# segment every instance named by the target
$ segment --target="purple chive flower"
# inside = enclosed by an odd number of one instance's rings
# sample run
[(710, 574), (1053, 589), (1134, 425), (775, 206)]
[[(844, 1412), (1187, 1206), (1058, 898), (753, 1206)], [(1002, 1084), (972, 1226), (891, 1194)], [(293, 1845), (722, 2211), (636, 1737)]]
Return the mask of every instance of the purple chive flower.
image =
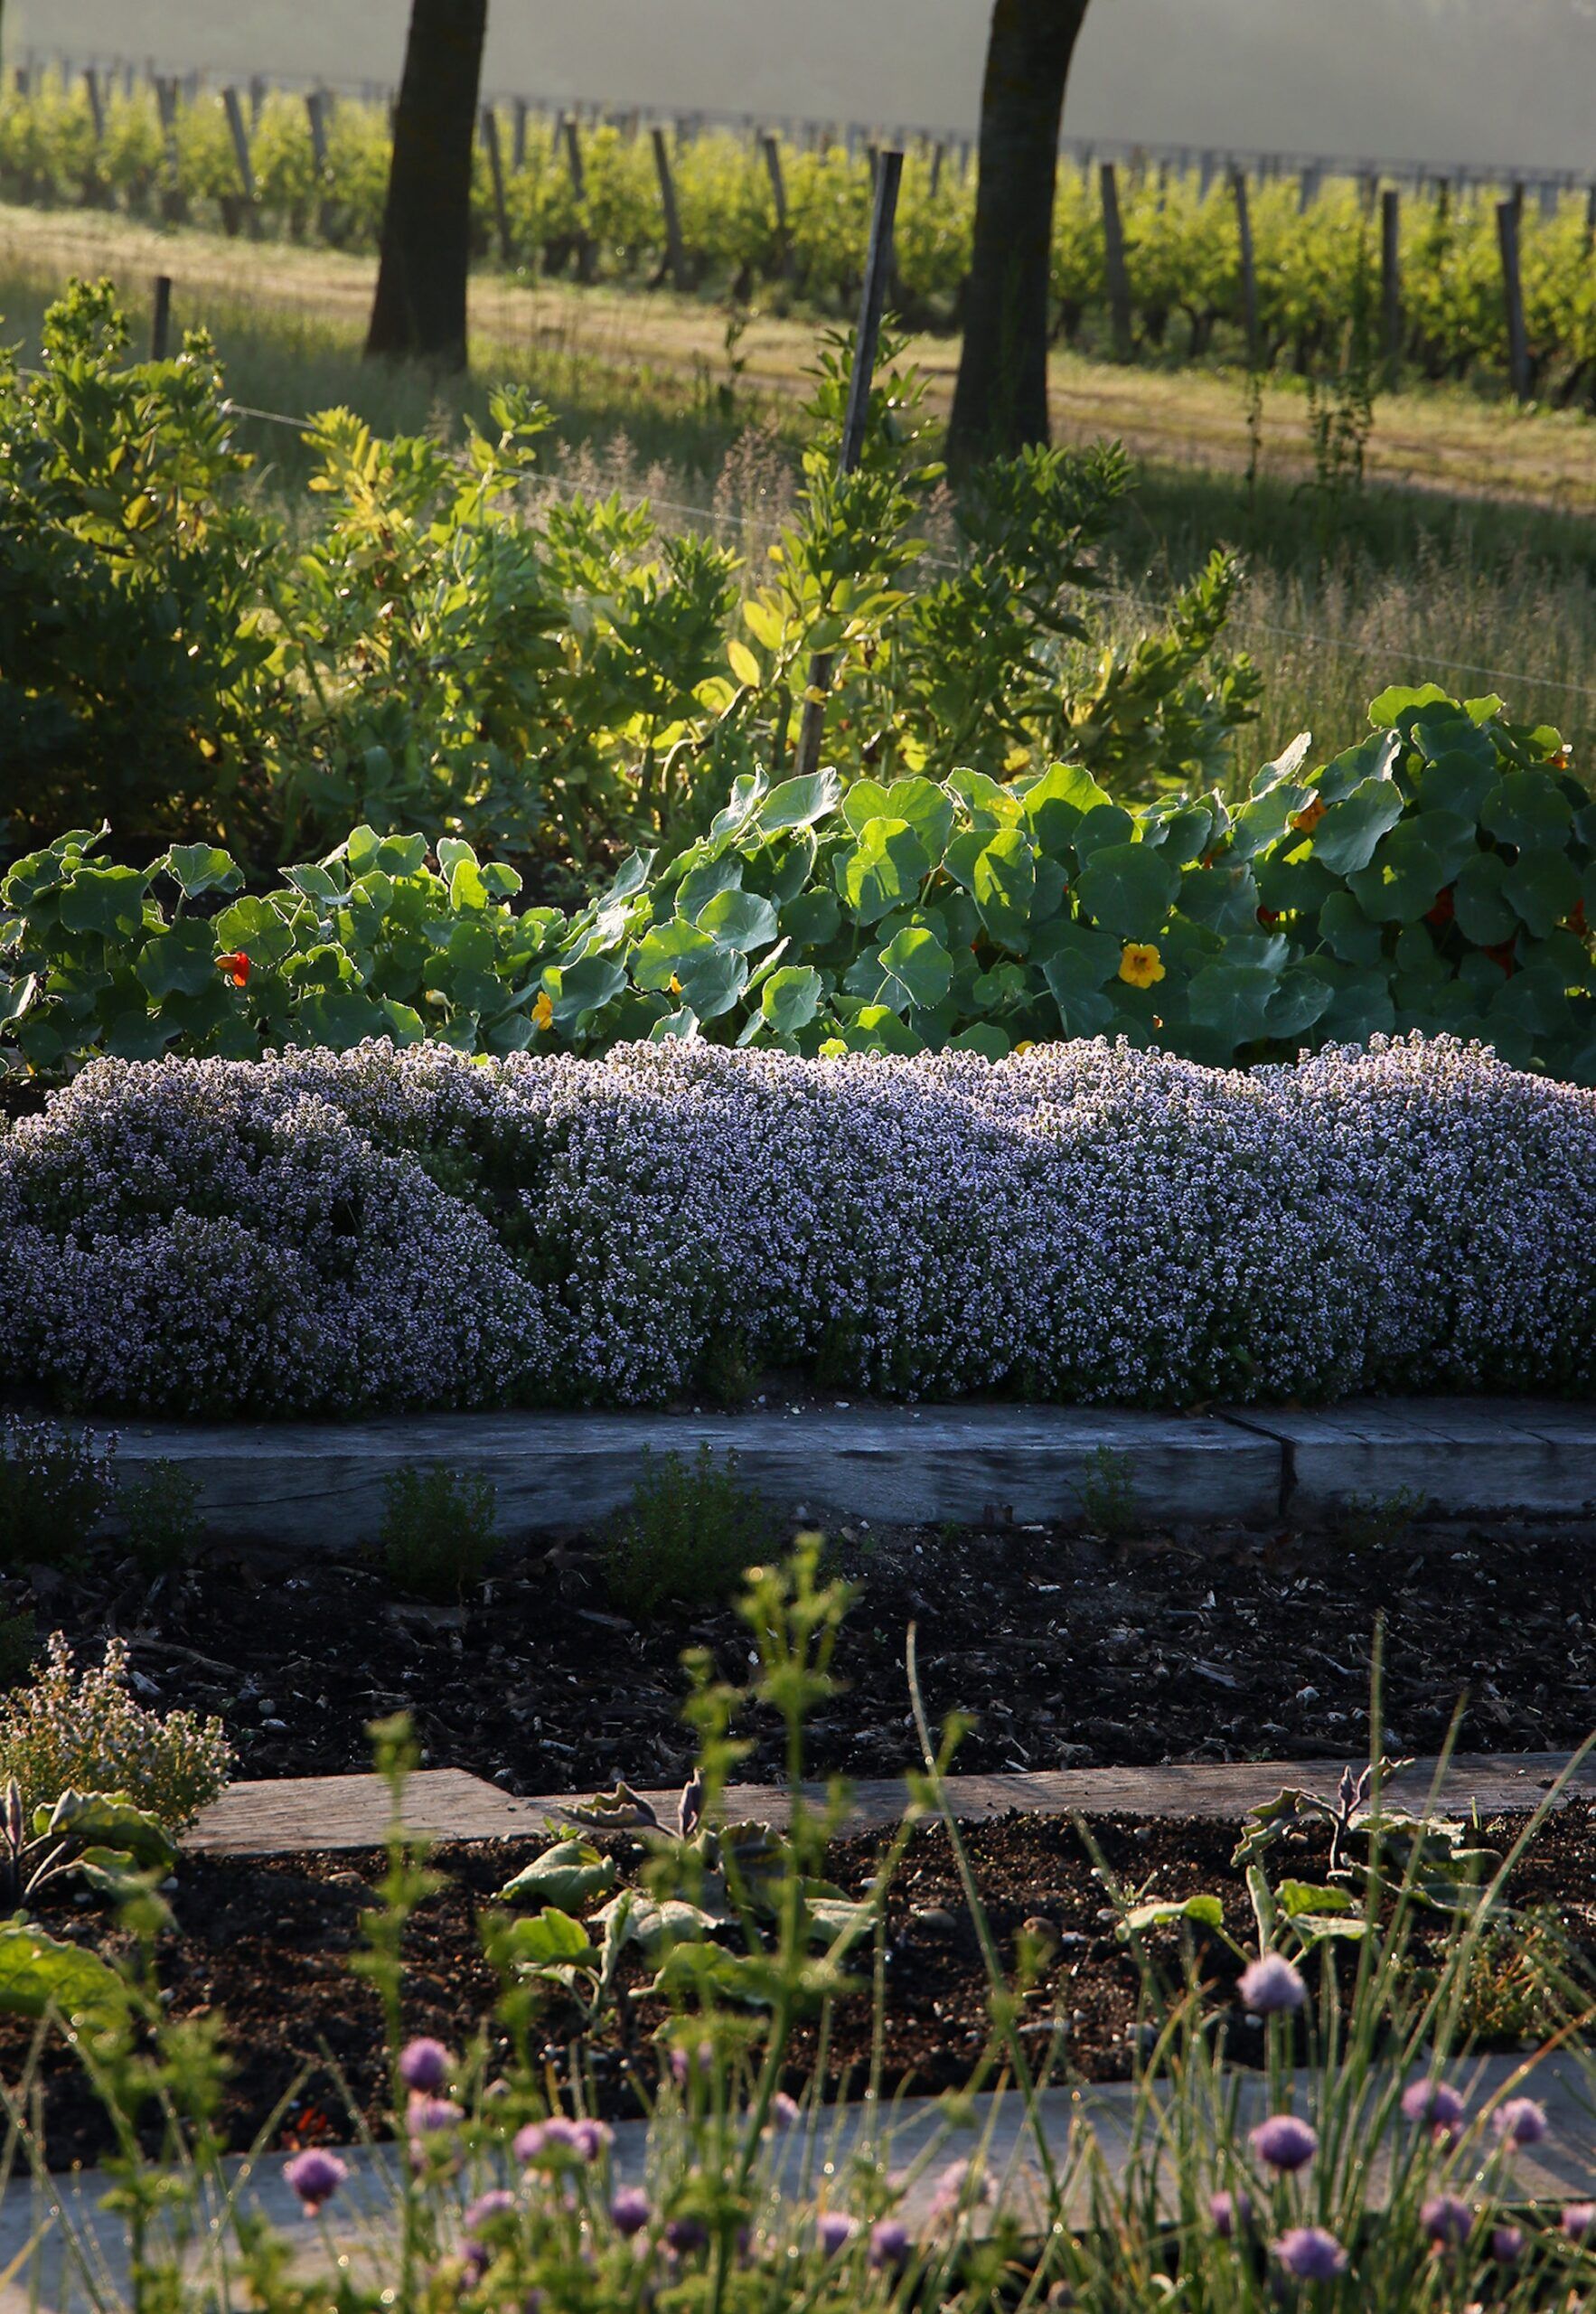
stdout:
[(1227, 2241), (1250, 2225), (1253, 2214), (1251, 2196), (1244, 2190), (1233, 2191), (1221, 2189), (1211, 2196), (1209, 2204), (1211, 2219), (1216, 2234)]
[(1307, 1999), (1307, 1987), (1298, 1969), (1280, 1952), (1264, 1952), (1244, 1971), (1238, 1981), (1238, 1992), (1248, 2012), (1263, 2016), (1289, 2013), (1301, 2008)]
[(652, 2214), (651, 2206), (646, 2193), (638, 2187), (623, 2187), (616, 2191), (610, 2203), (610, 2216), (618, 2232), (628, 2238), (639, 2233), (649, 2224)]
[(1347, 2272), (1347, 2254), (1334, 2236), (1323, 2229), (1312, 2226), (1291, 2228), (1273, 2244), (1275, 2255), (1288, 2273), (1301, 2281), (1330, 2281)]
[(770, 2111), (771, 2123), (779, 2130), (785, 2131), (794, 2126), (800, 2119), (801, 2110), (796, 2101), (787, 2093), (778, 2091), (771, 2100)]
[(1443, 2193), (1425, 2200), (1421, 2210), (1421, 2224), (1426, 2237), (1439, 2244), (1455, 2245), (1466, 2241), (1472, 2230), (1473, 2213), (1469, 2204), (1455, 2194)]
[(1490, 2255), (1495, 2262), (1503, 2265), (1510, 2265), (1516, 2262), (1521, 2254), (1525, 2238), (1522, 2229), (1512, 2225), (1498, 2225), (1492, 2230), (1489, 2239)]
[(1422, 2079), (1413, 2082), (1404, 2091), (1401, 2101), (1404, 2115), (1415, 2125), (1429, 2126), (1438, 2137), (1450, 2136), (1461, 2121), (1465, 2111), (1464, 2101), (1458, 2092), (1443, 2082)]
[(435, 2037), (419, 2037), (410, 2039), (399, 2057), (399, 2072), (401, 2079), (410, 2091), (432, 2094), (446, 2088), (452, 2077), (455, 2060), (447, 2048)]
[(869, 2263), (877, 2269), (897, 2268), (907, 2262), (910, 2246), (908, 2230), (899, 2219), (884, 2217), (873, 2225), (870, 2235)]
[(613, 2131), (606, 2123), (588, 2118), (573, 2119), (556, 2114), (544, 2122), (526, 2124), (516, 2135), (512, 2146), (517, 2159), (525, 2166), (552, 2155), (559, 2161), (594, 2162), (613, 2140)]
[(678, 2086), (683, 2086), (694, 2074), (708, 2074), (712, 2068), (714, 2057), (713, 2043), (707, 2039), (700, 2042), (693, 2052), (690, 2052), (679, 2046), (671, 2049), (670, 2061), (672, 2075)]
[(406, 2117), (407, 2130), (412, 2140), (452, 2131), (464, 2117), (463, 2108), (454, 2101), (413, 2092), (408, 2104)]
[(1574, 2203), (1564, 2206), (1561, 2217), (1561, 2228), (1566, 2238), (1578, 2243), (1586, 2243), (1596, 2231), (1596, 2206), (1590, 2203)]
[(686, 2254), (704, 2247), (709, 2240), (707, 2230), (700, 2220), (692, 2215), (670, 2219), (665, 2227), (665, 2239), (670, 2248), (680, 2254)]
[(1270, 2167), (1286, 2174), (1299, 2170), (1312, 2159), (1318, 2149), (1318, 2135), (1310, 2125), (1294, 2115), (1282, 2113), (1269, 2117), (1250, 2132), (1250, 2142), (1258, 2159)]
[(334, 2154), (320, 2149), (309, 2149), (297, 2153), (285, 2164), (284, 2177), (300, 2201), (306, 2215), (315, 2215), (350, 2175), (347, 2165)]
[(474, 2236), (480, 2228), (512, 2212), (515, 2206), (514, 2195), (502, 2188), (492, 2188), (482, 2193), (465, 2211), (462, 2223), (466, 2236)]
[(858, 2221), (845, 2213), (827, 2211), (821, 2214), (817, 2222), (817, 2234), (821, 2247), (827, 2257), (834, 2256), (843, 2249), (858, 2232)]
[(1544, 2108), (1534, 2099), (1523, 2096), (1508, 2100), (1498, 2108), (1494, 2115), (1493, 2125), (1497, 2134), (1505, 2142), (1516, 2146), (1531, 2146), (1543, 2142), (1548, 2132), (1548, 2122)]

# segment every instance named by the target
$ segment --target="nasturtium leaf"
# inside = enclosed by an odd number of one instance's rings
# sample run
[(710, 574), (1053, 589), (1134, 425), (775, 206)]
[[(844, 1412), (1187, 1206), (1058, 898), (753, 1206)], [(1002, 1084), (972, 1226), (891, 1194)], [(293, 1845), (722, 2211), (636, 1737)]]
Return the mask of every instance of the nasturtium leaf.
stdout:
[(818, 848), (813, 830), (789, 831), (784, 839), (778, 837), (765, 846), (765, 861), (768, 873), (767, 894), (778, 908), (784, 908), (804, 889), (814, 869)]
[(871, 819), (897, 816), (888, 808), (888, 791), (886, 785), (871, 777), (864, 777), (852, 782), (845, 791), (842, 802), (842, 817), (847, 826), (857, 837)]
[(1551, 775), (1537, 769), (1508, 770), (1488, 794), (1479, 811), (1479, 822), (1497, 841), (1523, 849), (1560, 849), (1567, 842), (1573, 818), (1570, 804)]
[(362, 991), (352, 987), (316, 991), (306, 997), (300, 1009), (299, 1024), (302, 1036), (308, 1041), (337, 1050), (347, 1050), (367, 1039), (382, 1033), (388, 1024), (382, 1008)]
[(130, 938), (142, 928), (149, 873), (121, 866), (99, 867), (86, 865), (75, 869), (61, 892), (59, 904), (61, 926), (71, 933), (98, 933), (108, 939)]
[(981, 918), (992, 938), (1012, 947), (1024, 942), (1037, 879), (1031, 839), (1018, 828), (1008, 828), (992, 835), (974, 863), (971, 887)]
[(1426, 810), (1403, 820), (1382, 838), (1368, 866), (1348, 877), (1349, 887), (1366, 915), (1379, 922), (1412, 922), (1425, 915), (1478, 849), (1475, 825), (1451, 814)]
[(1269, 999), (1264, 1016), (1265, 1033), (1272, 1038), (1291, 1043), (1314, 1027), (1329, 1007), (1332, 992), (1299, 964), (1286, 968), (1280, 976), (1273, 995)]
[(868, 927), (893, 908), (911, 904), (932, 865), (918, 837), (905, 821), (878, 817), (868, 822), (853, 847), (840, 850), (835, 856), (834, 875), (839, 891), (858, 922)]
[(1066, 1036), (1082, 1037), (1095, 1035), (1106, 1028), (1115, 1011), (1113, 1000), (1104, 992), (1092, 966), (1076, 952), (1066, 951), (1048, 958), (1042, 967), (1043, 976), (1056, 1004), (1063, 1030)]
[(590, 1843), (576, 1838), (555, 1842), (509, 1880), (498, 1893), (504, 1902), (553, 1906), (565, 1914), (571, 1914), (614, 1885), (618, 1868), (614, 1858), (605, 1856)]
[(1320, 908), (1319, 921), (1320, 935), (1332, 955), (1348, 964), (1368, 968), (1378, 963), (1383, 952), (1384, 933), (1382, 927), (1366, 917), (1351, 893), (1344, 891), (1332, 894)]
[(690, 1008), (681, 1008), (659, 1018), (650, 1027), (647, 1041), (657, 1044), (671, 1041), (690, 1043), (699, 1040), (700, 1024), (697, 1014)]
[(953, 979), (953, 960), (931, 930), (906, 927), (879, 952), (878, 962), (895, 984), (886, 999), (911, 1009), (930, 1010), (946, 999)]
[(728, 851), (695, 864), (681, 879), (676, 889), (677, 914), (688, 922), (696, 922), (705, 906), (726, 892), (740, 890), (745, 862), (737, 853)]
[(1072, 843), (1082, 819), (1094, 808), (1112, 805), (1112, 799), (1082, 766), (1054, 764), (1022, 794), (1020, 812), (1040, 850), (1050, 856), (1060, 859)]
[(697, 917), (698, 927), (725, 946), (745, 953), (769, 945), (777, 937), (778, 925), (776, 911), (771, 902), (761, 895), (737, 890), (724, 892), (707, 903)]
[(1422, 809), (1441, 809), (1478, 821), (1484, 802), (1498, 783), (1498, 767), (1495, 749), (1486, 738), (1483, 754), (1450, 748), (1426, 764), (1415, 785), (1415, 801)]
[(837, 808), (842, 797), (841, 781), (834, 769), (827, 768), (815, 773), (798, 776), (778, 784), (768, 795), (758, 811), (757, 823), (761, 831), (767, 834), (784, 830), (809, 827)]
[(284, 881), (309, 899), (325, 906), (335, 906), (346, 896), (345, 886), (320, 863), (301, 863), (284, 870)]
[(1394, 730), (1383, 729), (1338, 756), (1310, 777), (1319, 801), (1328, 807), (1345, 799), (1367, 781), (1388, 779), (1401, 751), (1401, 739)]
[(1311, 832), (1312, 855), (1324, 869), (1343, 877), (1368, 866), (1381, 838), (1403, 817), (1404, 799), (1394, 780), (1373, 778), (1365, 781), (1343, 800), (1330, 805)]
[(789, 940), (802, 946), (821, 946), (836, 938), (841, 923), (840, 905), (835, 892), (819, 885), (798, 894), (782, 908), (781, 928)]
[(767, 784), (763, 771), (739, 774), (734, 783), (727, 804), (710, 823), (709, 842), (725, 842), (741, 834), (755, 818), (767, 793)]
[(1068, 889), (1068, 880), (1063, 864), (1043, 853), (1034, 859), (1035, 882), (1029, 914), (1029, 922), (1034, 931), (1060, 910)]
[(210, 922), (181, 917), (167, 929), (146, 941), (138, 954), (136, 968), (144, 985), (157, 1002), (177, 992), (198, 994), (210, 988), (219, 978), (213, 929)]
[[(1207, 869), (1198, 865), (1187, 868), (1180, 882), (1178, 903), (1182, 915), (1216, 933), (1238, 935), (1251, 931), (1256, 926), (1260, 895), (1253, 870), (1248, 862), (1225, 856)], [(1177, 856), (1165, 846), (1161, 856), (1172, 861)]]
[(923, 1050), (923, 1040), (888, 1007), (882, 1004), (861, 1005), (852, 1020), (844, 1023), (843, 1039), (850, 1050), (911, 1054)]
[(1156, 941), (1180, 889), (1180, 870), (1161, 851), (1141, 844), (1125, 843), (1108, 846), (1094, 853), (1081, 872), (1076, 888), (1080, 903), (1099, 927), (1128, 942)]
[(1175, 864), (1185, 867), (1198, 861), (1208, 847), (1214, 832), (1214, 814), (1206, 802), (1153, 807), (1143, 816), (1143, 842), (1159, 847)]
[(952, 1037), (948, 1049), (974, 1052), (990, 1060), (995, 1061), (1006, 1058), (1011, 1049), (1009, 1038), (992, 1022), (976, 1022)]
[(1186, 993), (1189, 1017), (1197, 1027), (1213, 1030), (1233, 1047), (1256, 1040), (1268, 1034), (1268, 1010), (1281, 985), (1281, 975), (1267, 967), (1221, 962), (1204, 966), (1192, 976)]
[(1285, 832), (1293, 815), (1302, 813), (1317, 800), (1311, 787), (1291, 780), (1283, 780), (1243, 804), (1234, 814), (1229, 841), (1232, 853), (1238, 858), (1250, 858), (1278, 841)]
[(1581, 901), (1581, 877), (1565, 852), (1560, 851), (1535, 850), (1523, 851), (1503, 877), (1501, 896), (1517, 913), (1534, 937), (1544, 940)]
[(714, 953), (717, 944), (711, 936), (679, 917), (651, 927), (632, 954), (632, 974), (637, 986), (643, 991), (667, 991), (685, 963)]
[(231, 892), (239, 889), (243, 880), (242, 873), (227, 851), (208, 844), (174, 845), (167, 856), (166, 866), (186, 898), (192, 899), (212, 891)]
[(387, 1024), (384, 1031), (399, 1046), (407, 1047), (425, 1040), (426, 1029), (420, 1014), (413, 1007), (385, 996), (380, 1002)]
[(1083, 865), (1097, 851), (1108, 846), (1128, 842), (1132, 840), (1136, 823), (1131, 814), (1119, 804), (1106, 804), (1093, 808), (1084, 814), (1075, 830), (1071, 847), (1077, 865)]
[(1372, 725), (1405, 728), (1404, 720), (1410, 723), (1414, 710), (1434, 702), (1450, 705), (1447, 694), (1438, 685), (1429, 683), (1417, 687), (1394, 685), (1380, 693), (1368, 706), (1368, 719)]
[(1020, 815), (1020, 800), (1014, 792), (988, 775), (970, 767), (959, 767), (950, 773), (945, 785), (969, 809), (974, 826), (978, 829), (1013, 825)]
[(601, 955), (587, 955), (569, 964), (549, 967), (543, 977), (551, 1001), (554, 1026), (563, 1029), (572, 1027), (586, 1013), (599, 1010), (625, 989), (627, 976), (623, 966)]
[(761, 997), (761, 1011), (765, 1021), (778, 1034), (793, 1034), (811, 1023), (819, 1010), (822, 991), (821, 975), (814, 968), (807, 966), (782, 966), (765, 982)]
[(920, 776), (896, 780), (887, 793), (883, 816), (902, 820), (915, 832), (934, 866), (942, 860), (953, 830), (955, 809), (953, 798), (936, 783)]
[(1447, 757), (1461, 755), (1470, 758), (1483, 769), (1494, 770), (1497, 764), (1497, 748), (1491, 733), (1480, 729), (1464, 708), (1449, 700), (1426, 704), (1414, 710), (1406, 727), (1407, 739), (1429, 765)]
[(1493, 1030), (1512, 1025), (1537, 1040), (1569, 1035), (1574, 1020), (1561, 974), (1542, 967), (1521, 972), (1506, 980), (1489, 1002), (1486, 1018)]

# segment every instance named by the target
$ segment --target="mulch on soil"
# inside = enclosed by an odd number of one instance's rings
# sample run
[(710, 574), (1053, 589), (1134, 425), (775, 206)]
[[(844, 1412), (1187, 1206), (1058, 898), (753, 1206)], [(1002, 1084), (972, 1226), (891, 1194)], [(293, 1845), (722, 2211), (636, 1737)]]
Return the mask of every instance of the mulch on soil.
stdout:
[[(186, 1857), (172, 1899), (177, 1927), (160, 1940), (157, 1970), (173, 2019), (217, 2019), (229, 2067), (221, 2125), (237, 2150), (266, 2131), (275, 2148), (348, 2140), (357, 2117), (381, 2133), (389, 2086), (378, 1994), (349, 1969), (385, 1860), (374, 1851), (258, 1858)], [(1211, 1889), (1224, 1897), (1226, 1930), (1244, 1944), (1255, 1939), (1243, 1883), (1229, 1865), (1236, 1830), (1207, 1820), (1093, 1823), (1090, 1847), (1067, 1820), (1018, 1815), (969, 1829), (967, 1841), (988, 1921), (1005, 1968), (1014, 1967), (1019, 1936), (1045, 1937), (1047, 1955), (1023, 2005), (1021, 2027), (1038, 2068), (1050, 2047), (1058, 2052), (1055, 2077), (1122, 2080), (1134, 2069), (1141, 1980), (1094, 1870), (1101, 1860), (1120, 1886), (1169, 1900)], [(966, 2084), (988, 2036), (987, 1976), (946, 1832), (933, 1823), (915, 1831), (888, 1895), (882, 2061), (884, 2086), (932, 2093)], [(431, 1858), (446, 1885), (419, 1909), (407, 1937), (406, 2030), (435, 2035), (459, 2051), (485, 2036), (491, 2076), (509, 2058), (510, 2038), (494, 2014), (501, 1986), (481, 1953), (480, 1922), (507, 1877), (538, 1850), (537, 1841), (442, 1845)], [(648, 1967), (634, 1952), (622, 1964), (627, 1998), (579, 2054), (570, 2012), (547, 2011), (531, 2055), (557, 2080), (580, 2065), (599, 2110), (615, 2119), (639, 2112), (635, 2085), (657, 2082), (664, 2005), (642, 1994)], [(1586, 1802), (1573, 1802), (1543, 1828), (1513, 1877), (1511, 1901), (1558, 1908), (1574, 1956), (1596, 1948), (1596, 1923), (1584, 1902), (1596, 1867), (1596, 1820)], [(109, 2134), (70, 2051), (52, 2040), (41, 2068), (45, 2137), (52, 2166), (98, 2159), (110, 2149)], [(834, 2005), (827, 2046), (825, 2093), (858, 2092), (870, 2067), (874, 2008), (868, 1985)], [(1198, 1952), (1213, 2000), (1226, 2009), (1227, 2046), (1243, 2063), (1262, 2053), (1262, 2034), (1235, 2002), (1235, 1955), (1206, 1933)], [(836, 1842), (827, 1869), (850, 1893), (864, 1894), (881, 1852), (879, 1835)], [(73, 1909), (69, 1896), (45, 1916), (51, 1930), (116, 1949), (103, 1915)], [(33, 2033), (23, 2020), (0, 2020), (0, 2074), (16, 2083)], [(790, 2086), (799, 2089), (818, 2058), (812, 2021), (793, 2040)], [(1509, 1820), (1482, 1832), (1502, 1848), (1522, 1828)], [(1510, 2039), (1523, 2024), (1508, 1999), (1497, 2019)], [(1161, 1931), (1159, 1949), (1178, 1979), (1176, 1936)], [(636, 1845), (617, 1836), (605, 1844), (635, 1860)]]
[[(1056, 1528), (842, 1533), (834, 1547), (860, 1590), (841, 1632), (835, 1668), (846, 1688), (812, 1726), (809, 1758), (815, 1772), (890, 1777), (915, 1759), (904, 1660), (906, 1627), (915, 1623), (925, 1698), (934, 1720), (957, 1708), (976, 1720), (955, 1764), (963, 1772), (1268, 1757), (1367, 1756), (1371, 1636), (1385, 1617), (1385, 1748), (1394, 1753), (1436, 1751), (1463, 1697), (1462, 1746), (1497, 1752), (1573, 1747), (1596, 1725), (1596, 1611), (1590, 1603), (1588, 1529), (1517, 1525), (1488, 1531), (1435, 1525), (1388, 1535), (1202, 1532), (1104, 1540)], [(730, 1608), (664, 1611), (643, 1626), (614, 1610), (598, 1546), (580, 1537), (513, 1551), (461, 1607), (440, 1609), (394, 1595), (373, 1561), (222, 1551), (152, 1584), (110, 1548), (69, 1576), (39, 1569), (0, 1585), (0, 1602), (94, 1655), (113, 1630), (130, 1641), (136, 1685), (147, 1701), (219, 1713), (250, 1777), (347, 1772), (369, 1765), (368, 1722), (403, 1707), (412, 1715), (428, 1765), (469, 1769), (519, 1794), (672, 1782), (690, 1767), (690, 1738), (680, 1721), (684, 1648), (708, 1647), (725, 1679), (748, 1678), (748, 1635)], [(754, 1718), (750, 1781), (782, 1773), (780, 1732)]]

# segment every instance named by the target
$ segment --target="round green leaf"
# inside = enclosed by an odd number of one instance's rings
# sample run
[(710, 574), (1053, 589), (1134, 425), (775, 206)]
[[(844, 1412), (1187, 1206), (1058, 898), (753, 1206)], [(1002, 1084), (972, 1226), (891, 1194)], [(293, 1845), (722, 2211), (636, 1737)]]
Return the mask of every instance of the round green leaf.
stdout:
[(1312, 832), (1312, 856), (1329, 872), (1342, 876), (1367, 868), (1381, 837), (1403, 817), (1404, 796), (1392, 780), (1370, 778), (1360, 785), (1344, 800), (1330, 805)]
[(243, 882), (242, 873), (228, 853), (216, 847), (203, 844), (174, 845), (167, 857), (167, 867), (186, 898), (193, 898), (213, 890), (232, 892)]
[(728, 889), (709, 901), (698, 915), (697, 926), (723, 945), (745, 953), (769, 945), (778, 936), (777, 914), (771, 902), (761, 895)]
[(1544, 771), (1532, 769), (1507, 771), (1489, 793), (1479, 809), (1479, 822), (1497, 841), (1523, 849), (1561, 849), (1567, 842), (1573, 817), (1571, 806), (1555, 780)]
[(878, 961), (897, 986), (887, 994), (910, 1009), (931, 1010), (947, 997), (953, 980), (953, 960), (933, 932), (923, 928), (906, 927), (879, 952)]
[(108, 939), (131, 937), (142, 928), (148, 873), (123, 866), (101, 867), (83, 866), (77, 869), (61, 893), (60, 921), (66, 931), (97, 933)]
[(1188, 1005), (1191, 1021), (1221, 1036), (1233, 1048), (1265, 1036), (1270, 1005), (1281, 985), (1281, 976), (1266, 967), (1220, 962), (1203, 968), (1194, 974), (1188, 988)]
[(858, 922), (868, 926), (894, 908), (912, 904), (932, 865), (922, 843), (905, 821), (877, 817), (867, 823), (854, 847), (839, 851), (835, 857), (834, 875), (839, 891)]
[(1179, 869), (1159, 850), (1141, 844), (1124, 843), (1108, 846), (1095, 852), (1083, 870), (1076, 888), (1080, 903), (1098, 926), (1125, 941), (1152, 941), (1160, 933), (1182, 883)]
[(1023, 941), (1035, 891), (1036, 873), (1033, 848), (1029, 837), (1018, 828), (1003, 829), (992, 836), (974, 863), (972, 889), (982, 920), (992, 938), (1012, 947)]
[(1500, 853), (1479, 852), (1460, 868), (1452, 890), (1456, 922), (1465, 939), (1479, 946), (1496, 946), (1507, 939), (1516, 928), (1516, 917), (1503, 891), (1508, 864)]
[(809, 1024), (818, 1012), (822, 992), (821, 974), (810, 966), (785, 966), (778, 969), (765, 983), (761, 999), (761, 1009), (765, 1021), (779, 1034), (792, 1034)]
[(1515, 908), (1535, 938), (1544, 939), (1572, 912), (1581, 898), (1581, 878), (1566, 854), (1560, 851), (1534, 850), (1522, 852), (1502, 880), (1502, 898)]
[(830, 768), (783, 781), (771, 791), (758, 812), (757, 824), (764, 833), (808, 827), (835, 810), (842, 798), (841, 782), (834, 770)]

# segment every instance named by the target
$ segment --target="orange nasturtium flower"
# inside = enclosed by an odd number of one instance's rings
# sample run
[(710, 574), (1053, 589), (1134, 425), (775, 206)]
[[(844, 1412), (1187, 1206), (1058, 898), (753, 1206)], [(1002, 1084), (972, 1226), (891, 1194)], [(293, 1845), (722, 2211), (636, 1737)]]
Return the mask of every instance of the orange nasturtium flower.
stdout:
[(250, 971), (250, 960), (247, 953), (239, 951), (221, 954), (216, 960), (218, 968), (225, 974), (235, 988), (243, 989), (247, 984)]
[(1321, 798), (1316, 795), (1312, 801), (1300, 811), (1291, 815), (1289, 823), (1292, 829), (1304, 833), (1311, 833), (1324, 816), (1327, 807)]
[(1164, 978), (1166, 974), (1158, 947), (1150, 944), (1130, 943), (1124, 945), (1118, 971), (1118, 978), (1132, 986), (1145, 989)]
[(538, 1029), (546, 1030), (551, 1028), (553, 1021), (553, 1009), (551, 1000), (546, 991), (540, 991), (531, 1009), (531, 1019)]

